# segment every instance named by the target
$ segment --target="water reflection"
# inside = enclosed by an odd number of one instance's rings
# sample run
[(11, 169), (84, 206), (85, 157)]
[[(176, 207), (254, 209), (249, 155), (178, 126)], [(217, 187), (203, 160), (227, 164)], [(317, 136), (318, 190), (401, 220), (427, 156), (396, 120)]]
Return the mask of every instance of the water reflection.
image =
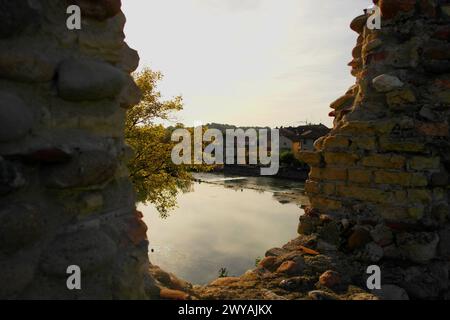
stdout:
[(194, 192), (181, 194), (178, 199), (179, 208), (172, 213), (166, 220), (161, 220), (155, 209), (150, 206), (140, 208), (144, 214), (144, 219), (149, 227), (150, 248), (155, 251), (149, 255), (153, 263), (193, 283), (204, 284), (216, 278), (221, 268), (226, 268), (230, 275), (239, 275), (254, 267), (256, 258), (263, 256), (266, 250), (275, 246), (280, 246), (296, 236), (296, 229), (299, 216), (302, 212), (297, 203), (287, 201), (285, 205), (277, 201), (274, 195), (287, 192), (301, 195), (303, 188), (301, 183), (267, 178), (256, 178), (229, 180), (221, 180), (223, 176), (209, 174), (196, 177), (206, 182), (194, 184)]

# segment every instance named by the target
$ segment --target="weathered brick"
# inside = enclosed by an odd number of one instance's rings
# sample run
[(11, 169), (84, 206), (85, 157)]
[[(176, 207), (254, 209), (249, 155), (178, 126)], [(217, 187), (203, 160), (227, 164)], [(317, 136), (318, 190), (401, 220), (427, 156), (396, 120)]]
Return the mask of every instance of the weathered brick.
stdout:
[(446, 123), (429, 123), (421, 122), (423, 123), (418, 123), (416, 126), (417, 131), (422, 134), (427, 136), (442, 137), (448, 137), (449, 135), (449, 125)]
[(416, 3), (416, 0), (378, 0), (378, 4), (380, 7), (382, 13), (382, 17), (386, 19), (391, 19), (395, 18), (398, 14), (403, 13), (410, 13), (414, 12), (415, 7)]
[(424, 216), (425, 215), (425, 211), (424, 207), (420, 206), (416, 206), (408, 209), (408, 214), (411, 219), (417, 220), (421, 220)]
[(385, 206), (380, 206), (376, 208), (375, 213), (383, 218), (388, 221), (403, 221), (410, 218), (408, 210), (408, 208), (401, 206), (387, 205), (383, 205)]
[(432, 202), (433, 198), (433, 196), (432, 191), (425, 189), (411, 189), (407, 191), (408, 193), (408, 198), (409, 202), (414, 203), (421, 203), (428, 204)]
[(409, 166), (411, 169), (420, 170), (424, 170), (428, 169), (430, 170), (439, 169), (440, 167), (440, 158), (438, 157), (421, 157), (417, 156), (409, 160)]
[(340, 132), (343, 133), (353, 135), (359, 135), (362, 131), (366, 134), (375, 134), (375, 123), (371, 121), (353, 121), (345, 124), (340, 128)]
[(386, 95), (387, 99), (387, 102), (390, 107), (394, 109), (398, 109), (404, 106), (416, 102), (416, 98), (413, 91), (411, 89), (407, 88), (408, 89), (403, 89), (397, 90), (390, 92)]
[(336, 191), (336, 185), (333, 183), (326, 183), (322, 185), (322, 193), (326, 195), (335, 195)]
[(311, 179), (321, 179), (322, 169), (317, 167), (312, 167), (309, 175)]
[(367, 201), (377, 203), (388, 203), (391, 198), (390, 194), (379, 189), (375, 189), (359, 187), (351, 186), (337, 186), (337, 195), (342, 197), (351, 198), (363, 201)]
[(409, 187), (407, 186), (415, 187), (413, 186), (421, 187), (429, 185), (427, 179), (425, 175), (416, 173), (397, 172), (379, 171), (375, 171), (375, 183), (382, 184), (399, 185)]
[(375, 137), (371, 136), (360, 136), (352, 139), (352, 145), (351, 143), (352, 148), (354, 148), (366, 150), (375, 150), (376, 148), (376, 141)]
[(376, 154), (378, 155), (374, 155), (363, 158), (362, 163), (364, 166), (368, 167), (385, 168), (400, 169), (404, 167), (406, 162), (406, 160), (404, 157), (395, 155), (382, 155)]
[(450, 40), (450, 26), (441, 26), (437, 28), (435, 33), (431, 36), (434, 38), (442, 40)]
[(316, 194), (320, 193), (320, 186), (318, 182), (310, 180), (307, 180), (305, 184), (305, 189), (306, 193), (311, 194)]
[(350, 166), (355, 164), (359, 157), (355, 154), (349, 153), (332, 153), (328, 152), (324, 154), (326, 164), (330, 164), (341, 165)]
[(447, 193), (445, 189), (441, 188), (436, 188), (434, 189), (433, 190), (433, 197), (436, 202), (443, 201), (447, 201)]
[(349, 169), (348, 173), (349, 179), (349, 181), (359, 183), (370, 183), (372, 176), (372, 171), (364, 169)]
[(392, 151), (397, 152), (410, 152), (414, 153), (419, 152), (424, 152), (425, 148), (425, 144), (419, 141), (400, 139), (396, 139), (387, 137), (383, 137), (381, 138), (380, 139), (380, 146), (383, 151), (388, 151), (388, 152)]
[(308, 164), (313, 166), (316, 165), (320, 165), (321, 161), (321, 154), (317, 152), (308, 152), (304, 151), (306, 152), (301, 152), (299, 156), (301, 160)]
[(311, 205), (316, 208), (320, 210), (338, 210), (342, 208), (342, 203), (339, 201), (327, 198), (321, 197), (314, 197), (312, 198), (311, 199)]
[(323, 145), (325, 149), (334, 148), (347, 148), (349, 145), (349, 140), (347, 137), (341, 136), (328, 136), (325, 140)]
[(347, 180), (347, 169), (341, 168), (324, 168), (321, 173), (321, 177), (322, 179), (331, 180)]

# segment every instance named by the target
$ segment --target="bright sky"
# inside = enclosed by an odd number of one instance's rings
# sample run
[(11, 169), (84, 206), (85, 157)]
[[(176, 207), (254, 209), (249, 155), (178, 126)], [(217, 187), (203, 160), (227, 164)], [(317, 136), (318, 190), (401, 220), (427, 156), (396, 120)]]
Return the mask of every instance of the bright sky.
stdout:
[(162, 72), (165, 77), (160, 88), (165, 97), (182, 94), (185, 102), (185, 110), (177, 115), (177, 120), (191, 126), (196, 120), (203, 123), (214, 122), (244, 126), (278, 126), (299, 125), (303, 121), (331, 125), (332, 119), (328, 117), (330, 103), (343, 94), (354, 82), (347, 64), (351, 59), (351, 50), (355, 46), (357, 34), (349, 29), (350, 21), (371, 4), (369, 0), (146, 0), (123, 0), (123, 9), (127, 17), (126, 34), (128, 44), (139, 51), (141, 59), (139, 68), (148, 67)]

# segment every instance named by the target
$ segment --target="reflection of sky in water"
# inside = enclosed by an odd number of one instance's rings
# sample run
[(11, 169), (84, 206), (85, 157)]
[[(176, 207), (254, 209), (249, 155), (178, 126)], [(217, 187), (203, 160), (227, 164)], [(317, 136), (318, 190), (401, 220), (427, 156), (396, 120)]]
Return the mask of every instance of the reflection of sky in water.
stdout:
[(175, 210), (167, 220), (161, 220), (152, 206), (141, 208), (144, 214), (144, 219), (149, 227), (150, 248), (155, 251), (150, 254), (151, 262), (191, 282), (199, 284), (207, 283), (217, 277), (219, 269), (226, 267), (230, 275), (239, 275), (254, 267), (255, 259), (264, 255), (265, 251), (271, 247), (280, 246), (296, 236), (296, 230), (299, 216), (302, 212), (296, 204), (281, 204), (274, 199), (271, 192), (258, 192), (246, 189), (242, 190), (227, 189), (220, 185), (203, 184), (195, 184), (195, 192), (180, 195), (178, 201), (179, 209)]

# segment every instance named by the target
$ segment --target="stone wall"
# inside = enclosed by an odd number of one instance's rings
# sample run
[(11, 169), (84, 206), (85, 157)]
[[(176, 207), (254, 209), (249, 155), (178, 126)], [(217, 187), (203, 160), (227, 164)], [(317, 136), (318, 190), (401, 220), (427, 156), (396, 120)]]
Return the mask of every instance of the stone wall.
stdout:
[[(125, 22), (120, 0), (20, 0), (0, 0), (0, 298), (46, 299), (50, 298), (73, 299), (137, 299), (149, 297), (152, 283), (146, 276), (149, 265), (147, 251), (146, 228), (135, 208), (134, 198), (125, 163), (130, 151), (125, 144), (123, 128), (126, 109), (140, 101), (140, 92), (129, 74), (137, 68), (139, 59), (137, 52), (129, 48), (124, 41), (123, 29)], [(82, 11), (82, 31), (69, 31), (66, 26), (68, 4), (78, 4)], [(82, 272), (82, 290), (69, 291), (66, 286), (68, 265), (78, 265)]]
[(331, 133), (315, 143), (316, 152), (302, 154), (304, 158), (312, 167), (306, 187), (311, 203), (300, 223), (298, 231), (302, 234), (316, 234), (352, 257), (368, 264), (377, 264), (382, 267), (383, 281), (405, 288), (411, 298), (429, 298), (448, 297), (450, 246), (449, 195), (450, 145), (449, 136), (450, 100), (450, 0), (380, 0), (374, 2), (380, 6), (382, 13), (382, 30), (369, 30), (366, 26), (368, 15), (359, 16), (351, 24), (351, 28), (359, 34), (350, 65), (357, 82), (344, 95), (331, 104), (334, 127)]

